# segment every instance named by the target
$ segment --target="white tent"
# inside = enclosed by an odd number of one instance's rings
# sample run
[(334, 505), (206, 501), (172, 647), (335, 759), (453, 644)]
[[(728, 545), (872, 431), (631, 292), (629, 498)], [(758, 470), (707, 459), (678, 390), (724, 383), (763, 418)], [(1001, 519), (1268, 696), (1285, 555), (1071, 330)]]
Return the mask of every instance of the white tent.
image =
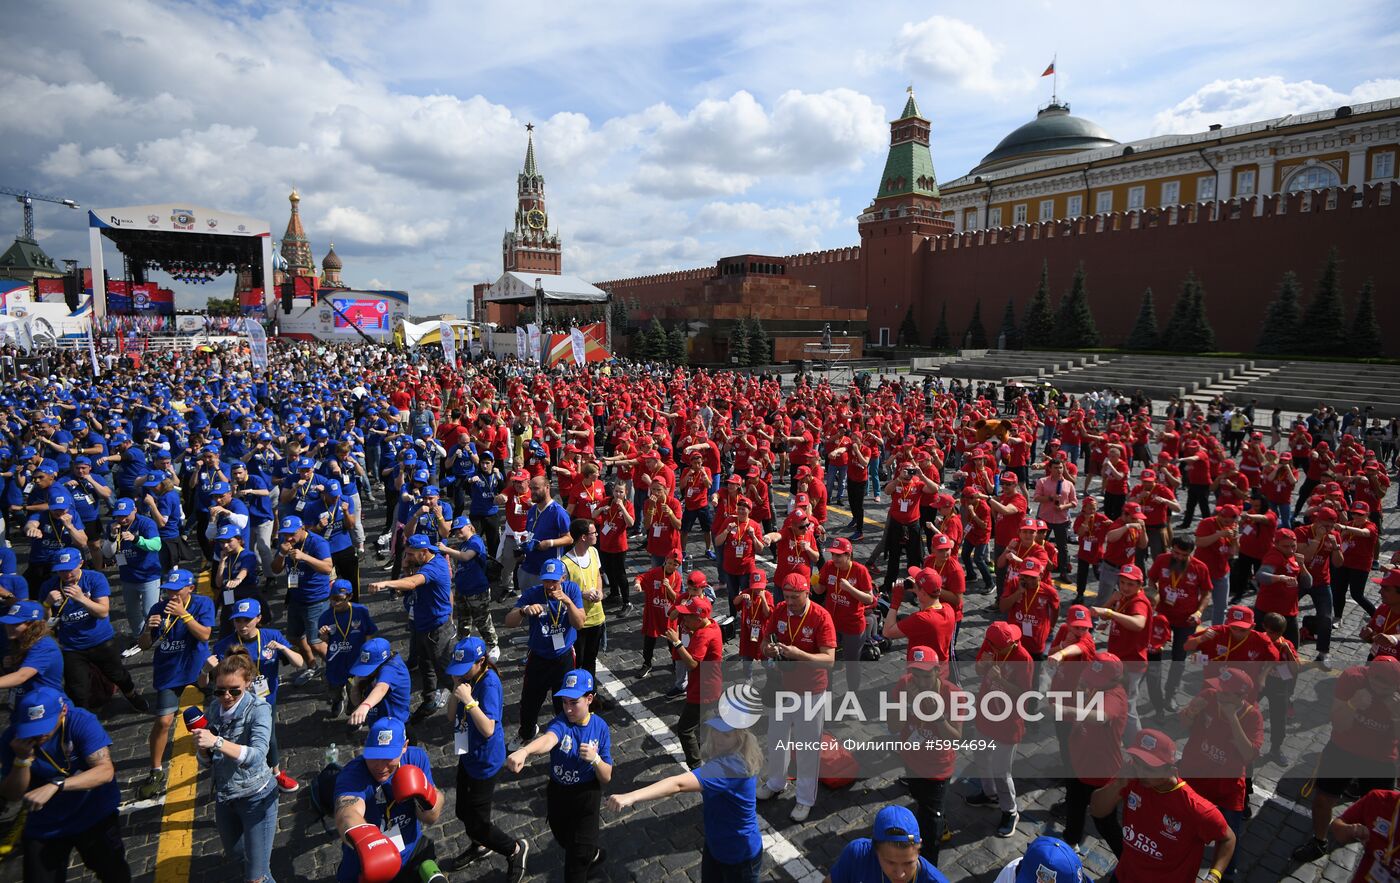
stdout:
[(608, 293), (576, 276), (507, 271), (489, 288), (484, 298), (486, 303), (508, 303), (533, 304), (536, 296), (535, 284), (537, 279), (544, 290), (546, 303), (563, 304), (590, 303), (607, 303)]

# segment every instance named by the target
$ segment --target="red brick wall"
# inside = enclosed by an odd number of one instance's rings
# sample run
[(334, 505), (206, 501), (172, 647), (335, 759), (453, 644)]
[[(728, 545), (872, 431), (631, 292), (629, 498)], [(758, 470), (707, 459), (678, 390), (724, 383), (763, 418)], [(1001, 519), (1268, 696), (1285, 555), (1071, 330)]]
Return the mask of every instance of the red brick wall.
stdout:
[[(1077, 225), (1056, 221), (1016, 229), (935, 237), (920, 250), (923, 262), (920, 307), (916, 313), (921, 335), (931, 336), (944, 300), (948, 303), (949, 325), (955, 339), (964, 332), (975, 301), (981, 297), (983, 321), (990, 339), (995, 339), (1008, 296), (1014, 298), (1018, 321), (1037, 287), (1043, 260), (1048, 262), (1053, 304), (1068, 288), (1077, 263), (1084, 263), (1092, 309), (1105, 346), (1122, 345), (1135, 321), (1145, 287), (1153, 288), (1160, 328), (1165, 328), (1186, 271), (1193, 270), (1205, 288), (1207, 311), (1221, 351), (1251, 351), (1257, 342), (1263, 314), (1285, 270), (1298, 274), (1306, 303), (1330, 247), (1338, 246), (1347, 323), (1351, 322), (1356, 293), (1367, 276), (1375, 279), (1375, 305), (1387, 343), (1387, 355), (1400, 357), (1400, 254), (1395, 237), (1400, 228), (1400, 187), (1385, 205), (1378, 185), (1366, 189), (1362, 207), (1352, 207), (1352, 193), (1338, 191), (1333, 210), (1326, 209), (1327, 192), (1293, 195), (1280, 214), (1278, 200), (1266, 198), (1262, 216), (1254, 216), (1254, 199), (1235, 216), (1209, 221), (1209, 206), (1202, 207), (1195, 221), (1184, 211), (1173, 224), (1166, 212), (1149, 212), (1138, 218), (1110, 215), (1120, 228), (1096, 231), (1097, 218)], [(877, 333), (879, 308), (871, 304), (871, 336)], [(1312, 201), (1312, 211), (1302, 211), (1304, 200)]]

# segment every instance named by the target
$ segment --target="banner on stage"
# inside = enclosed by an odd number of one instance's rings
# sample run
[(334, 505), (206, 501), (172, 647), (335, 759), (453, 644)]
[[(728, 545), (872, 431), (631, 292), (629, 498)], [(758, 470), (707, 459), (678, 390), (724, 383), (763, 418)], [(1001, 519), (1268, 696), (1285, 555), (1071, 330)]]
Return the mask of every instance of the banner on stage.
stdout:
[(452, 325), (442, 320), (439, 324), (439, 334), (443, 352), (444, 360), (455, 366), (457, 362), (457, 355), (456, 342)]
[(252, 318), (244, 318), (244, 326), (249, 342), (252, 365), (256, 369), (265, 371), (268, 367), (268, 354), (266, 337), (261, 324)]
[(540, 361), (541, 328), (536, 324), (532, 323), (527, 326), (529, 347), (529, 360), (538, 365)]
[(524, 361), (527, 356), (528, 343), (525, 329), (517, 326), (516, 331), (517, 359)]
[(586, 348), (584, 335), (582, 329), (575, 327), (570, 331), (570, 337), (573, 357), (577, 366), (583, 366), (585, 363), (585, 352)]

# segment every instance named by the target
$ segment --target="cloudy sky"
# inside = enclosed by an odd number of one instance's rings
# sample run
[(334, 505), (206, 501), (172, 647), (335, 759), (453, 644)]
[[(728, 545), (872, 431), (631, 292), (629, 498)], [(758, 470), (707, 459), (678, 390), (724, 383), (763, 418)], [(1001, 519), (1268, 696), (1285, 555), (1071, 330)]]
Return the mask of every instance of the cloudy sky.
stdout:
[[(341, 2), (114, 0), (48, 0), (10, 9), (0, 39), (0, 184), (77, 199), (85, 208), (175, 202), (268, 217), (277, 236), (287, 223), (287, 192), (296, 185), (317, 262), (333, 240), (351, 286), (407, 289), (415, 313), (462, 312), (472, 285), (499, 275), (501, 235), (511, 222), (527, 122), (534, 122), (552, 221), (563, 237), (565, 271), (595, 280), (709, 265), (722, 255), (745, 252), (784, 254), (857, 243), (854, 217), (869, 203), (888, 143), (888, 120), (901, 109), (909, 83), (933, 126), (934, 164), (941, 181), (960, 176), (1050, 97), (1050, 80), (1038, 76), (1057, 52), (1060, 96), (1121, 141), (1400, 95), (1400, 7), (1390, 0), (1340, 0), (1329, 5), (1279, 0), (1265, 12), (1257, 4), (1184, 1), (1167, 4), (1068, 2), (850, 4), (815, 0), (659, 3)], [(85, 213), (40, 204), (35, 211), (40, 241), (53, 258), (86, 257)], [(182, 307), (231, 293), (232, 281), (180, 293)], [(4, 239), (20, 227), (20, 207), (1, 204)]]

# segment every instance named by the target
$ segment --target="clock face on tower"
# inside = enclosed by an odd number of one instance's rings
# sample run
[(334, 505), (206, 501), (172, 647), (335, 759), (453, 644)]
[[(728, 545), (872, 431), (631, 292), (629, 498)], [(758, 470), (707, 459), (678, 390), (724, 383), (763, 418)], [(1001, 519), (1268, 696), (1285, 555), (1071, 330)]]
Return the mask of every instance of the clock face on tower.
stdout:
[(540, 209), (531, 209), (526, 216), (527, 223), (532, 228), (538, 230), (544, 227), (546, 220), (545, 214)]

